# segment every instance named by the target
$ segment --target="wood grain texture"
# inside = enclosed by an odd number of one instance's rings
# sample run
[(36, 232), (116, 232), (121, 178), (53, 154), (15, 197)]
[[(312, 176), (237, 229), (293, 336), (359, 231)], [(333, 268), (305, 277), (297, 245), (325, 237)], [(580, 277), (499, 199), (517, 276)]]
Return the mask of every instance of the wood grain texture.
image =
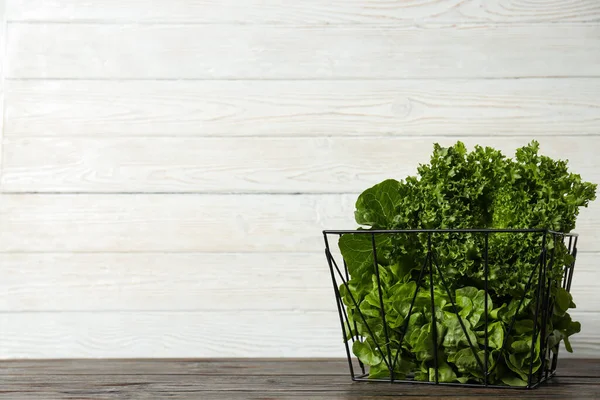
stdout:
[[(342, 376), (348, 377), (348, 361), (344, 358), (320, 358), (205, 358), (197, 359), (193, 358), (125, 359), (93, 359), (3, 360), (0, 364), (0, 376), (8, 376), (12, 377), (34, 375), (38, 376), (69, 375), (77, 376), (82, 375), (184, 375), (207, 376), (221, 375), (226, 377), (239, 375), (252, 376)], [(594, 359), (571, 358), (559, 361), (559, 377), (588, 378), (593, 378), (600, 375), (600, 363)]]
[[(61, 253), (0, 253), (0, 263), (3, 273), (0, 282), (0, 312), (63, 311), (170, 311), (201, 311), (222, 310), (226, 311), (277, 310), (332, 311), (336, 309), (329, 270), (322, 252), (308, 253), (286, 253), (230, 254), (196, 253), (191, 254), (141, 253), (136, 254), (110, 253), (65, 254)], [(600, 313), (600, 293), (597, 289), (600, 274), (597, 265), (600, 253), (579, 253), (573, 280), (572, 291), (578, 312)]]
[(10, 23), (7, 29), (7, 77), (14, 78), (177, 79), (281, 79), (420, 78), (442, 78), (600, 76), (600, 37), (597, 26), (588, 24), (441, 25), (349, 26), (300, 26), (292, 27), (241, 25), (125, 25), (40, 23), (36, 24)]
[[(0, 334), (4, 341), (0, 349), (0, 358), (78, 358), (199, 357), (343, 357), (345, 353), (337, 311), (324, 312), (248, 311), (217, 312), (155, 311), (151, 312), (62, 312), (0, 313)], [(572, 337), (571, 342), (576, 353), (570, 354), (563, 350), (561, 356), (567, 357), (579, 356), (600, 357), (600, 346), (597, 340), (597, 334), (600, 324), (597, 313), (572, 312), (573, 318), (582, 322), (582, 332)]]
[(169, 311), (165, 312), (108, 312), (80, 313), (76, 312), (42, 313), (0, 313), (0, 337), (4, 338), (0, 351), (0, 358), (81, 358), (191, 357), (313, 357), (334, 356), (341, 357), (345, 354), (337, 312), (229, 311), (201, 312)]
[[(5, 85), (6, 63), (6, 34), (7, 30), (6, 17), (6, 0), (0, 0), (0, 148), (4, 133), (5, 109)], [(1, 174), (2, 156), (0, 153), (0, 176)]]
[(6, 109), (5, 136), (186, 136), (327, 136), (396, 135), (400, 136), (439, 135), (485, 136), (490, 135), (547, 135), (600, 134), (600, 79), (554, 79), (487, 80), (483, 79), (449, 80), (331, 81), (120, 81), (102, 82), (90, 80), (7, 80), (6, 85)]
[[(463, 388), (433, 385), (387, 384), (354, 383), (340, 375), (329, 377), (311, 373), (286, 375), (276, 373), (251, 377), (239, 373), (239, 367), (249, 363), (243, 362), (229, 369), (229, 374), (221, 376), (172, 375), (169, 370), (158, 370), (165, 367), (164, 363), (155, 362), (153, 374), (148, 375), (140, 374), (116, 375), (105, 369), (103, 374), (82, 376), (72, 369), (67, 375), (52, 375), (38, 376), (34, 372), (55, 361), (37, 360), (37, 368), (31, 368), (22, 376), (7, 376), (5, 395), (11, 399), (116, 399), (130, 398), (143, 399), (168, 398), (177, 400), (188, 399), (228, 400), (237, 399), (290, 399), (307, 398), (320, 400), (331, 399), (379, 400), (388, 398), (409, 397), (415, 399), (436, 399), (443, 398), (462, 399), (467, 398), (475, 400), (495, 398), (514, 398), (517, 393), (519, 399), (546, 399), (550, 398), (571, 399), (597, 399), (598, 389), (597, 375), (558, 376), (535, 390), (520, 391), (486, 388)], [(577, 374), (584, 370), (596, 369), (597, 361), (577, 359), (559, 370)], [(82, 360), (73, 365), (84, 369), (91, 364), (103, 364), (104, 360)], [(279, 363), (283, 369), (290, 370), (298, 361), (283, 359)], [(264, 370), (262, 360), (251, 360), (253, 370)], [(321, 361), (314, 361), (312, 365), (317, 366)], [(132, 365), (135, 371), (137, 365), (134, 361)], [(25, 381), (30, 376), (31, 382)]]
[[(23, 376), (35, 373), (39, 376), (48, 375), (94, 375), (98, 374), (125, 375), (154, 375), (166, 371), (171, 375), (202, 375), (206, 376), (223, 375), (268, 376), (291, 375), (301, 376), (306, 375), (348, 376), (348, 361), (344, 358), (229, 358), (145, 358), (141, 359), (63, 359), (31, 360), (25, 359), (1, 360), (0, 365), (0, 376)], [(572, 359), (564, 362), (570, 366), (564, 371), (577, 375), (584, 375), (585, 370), (579, 369)], [(589, 365), (594, 373), (600, 366)]]
[[(307, 375), (348, 376), (348, 361), (344, 358), (322, 358), (317, 358), (203, 358), (199, 359), (188, 358), (98, 359), (97, 360), (81, 359), (17, 360), (1, 360), (0, 365), (0, 376), (13, 376), (35, 374), (39, 376), (48, 375), (94, 375), (98, 374), (123, 375), (155, 375), (167, 371), (169, 375), (201, 375), (205, 376), (222, 375), (269, 376), (291, 375), (300, 376)], [(586, 376), (585, 372), (594, 374), (600, 372), (600, 365), (589, 364), (585, 370), (571, 359), (565, 362), (565, 376)]]
[(508, 156), (514, 156), (516, 149), (537, 138), (540, 142), (542, 154), (557, 158), (570, 160), (571, 170), (592, 182), (600, 182), (600, 160), (596, 157), (600, 144), (600, 136), (576, 137), (427, 137), (279, 138), (179, 138), (147, 137), (107, 138), (98, 136), (82, 138), (67, 137), (49, 138), (6, 138), (3, 145), (4, 161), (0, 186), (4, 192), (112, 192), (251, 193), (360, 193), (365, 189), (392, 176), (399, 179), (415, 174), (417, 165), (428, 162), (433, 149), (433, 143), (449, 146), (461, 139), (470, 149), (477, 145), (499, 148)]
[(13, 312), (49, 310), (70, 311), (99, 310), (177, 310), (181, 311), (216, 310), (234, 311), (239, 310), (336, 310), (329, 270), (323, 252), (313, 253), (250, 253), (226, 254), (204, 253), (144, 253), (140, 254), (114, 253), (89, 253), (85, 254), (57, 253), (0, 253), (3, 277), (0, 281), (0, 310)]
[(133, 0), (90, 0), (83, 2), (75, 0), (13, 0), (7, 13), (10, 21), (68, 21), (135, 22), (206, 23), (311, 24), (340, 23), (386, 23), (409, 20), (456, 22), (493, 22), (600, 21), (600, 5), (595, 0), (548, 0), (533, 2), (522, 0), (448, 0), (420, 1), (416, 0), (393, 2), (381, 0), (335, 0), (324, 2), (317, 0), (294, 1), (258, 0), (175, 0), (168, 3)]
[[(50, 252), (148, 252), (314, 252), (324, 248), (321, 230), (326, 229), (356, 229), (353, 213), (356, 195), (150, 195), (142, 194), (120, 195), (93, 195), (85, 194), (45, 195), (15, 194), (0, 196), (0, 251), (27, 252), (45, 251)], [(581, 211), (576, 230), (581, 234), (579, 251), (600, 251), (600, 201)]]
[[(244, 392), (269, 394), (278, 397), (279, 393), (285, 396), (287, 392), (305, 393), (308, 399), (313, 392), (330, 393), (352, 390), (356, 394), (383, 395), (410, 396), (417, 399), (436, 398), (440, 395), (455, 397), (458, 392), (464, 395), (469, 393), (473, 396), (514, 399), (515, 394), (512, 390), (483, 388), (460, 388), (444, 386), (435, 387), (420, 385), (408, 385), (404, 384), (392, 385), (384, 383), (354, 383), (347, 377), (337, 375), (331, 376), (300, 376), (296, 375), (288, 376), (275, 375), (269, 377), (257, 376), (231, 375), (229, 379), (219, 376), (201, 377), (190, 375), (170, 375), (166, 373), (147, 375), (114, 375), (109, 373), (91, 377), (79, 375), (5, 376), (4, 389), (10, 392), (18, 392), (29, 386), (28, 392), (42, 396), (51, 391), (62, 392), (69, 391), (73, 394), (98, 391), (103, 395), (110, 386), (130, 387), (121, 394), (133, 393), (132, 388), (146, 392), (176, 393), (184, 388), (195, 391), (202, 398), (204, 393), (219, 393)], [(581, 391), (589, 397), (600, 384), (592, 377), (558, 377), (543, 388), (535, 391), (534, 397), (540, 399), (539, 394), (548, 394), (548, 398), (562, 398), (579, 385)]]
[(335, 227), (353, 227), (353, 212), (355, 196), (307, 196), (303, 195), (281, 196), (261, 195), (247, 196), (209, 195), (205, 196), (187, 195), (26, 195), (7, 195), (0, 197), (0, 251), (54, 251), (58, 252), (83, 251), (114, 251), (123, 252), (152, 251), (156, 252), (169, 251), (236, 252), (259, 251), (275, 252), (284, 251), (317, 251), (324, 248), (321, 229)]

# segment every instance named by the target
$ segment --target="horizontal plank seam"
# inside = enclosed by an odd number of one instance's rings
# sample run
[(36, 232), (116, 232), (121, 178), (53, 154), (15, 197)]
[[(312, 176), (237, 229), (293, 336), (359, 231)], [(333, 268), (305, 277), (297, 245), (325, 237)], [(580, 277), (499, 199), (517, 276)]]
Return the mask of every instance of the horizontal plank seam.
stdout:
[(265, 22), (215, 21), (214, 22), (186, 20), (148, 20), (144, 21), (129, 19), (118, 20), (99, 18), (44, 19), (20, 19), (6, 16), (6, 24), (37, 25), (41, 24), (70, 25), (94, 25), (145, 26), (149, 25), (170, 26), (257, 26), (291, 28), (309, 28), (364, 27), (377, 29), (382, 28), (419, 28), (423, 29), (444, 27), (479, 26), (487, 28), (542, 25), (561, 25), (565, 26), (596, 25), (600, 21), (598, 17), (584, 21), (542, 21), (534, 19), (526, 19), (515, 21), (492, 21), (474, 18), (473, 20), (436, 18), (396, 18), (392, 21), (380, 22), (307, 22), (303, 23)]
[[(161, 363), (166, 362), (199, 363), (230, 363), (234, 362), (259, 364), (265, 362), (290, 363), (307, 363), (322, 362), (342, 363), (346, 366), (347, 358), (323, 357), (312, 357), (308, 358), (300, 357), (287, 357), (283, 358), (273, 357), (191, 357), (160, 357), (156, 358), (152, 357), (144, 357), (126, 358), (118, 357), (112, 358), (110, 357), (97, 359), (81, 358), (73, 357), (71, 358), (58, 358), (54, 359), (42, 358), (14, 359), (8, 360), (11, 363), (24, 363), (28, 364), (38, 362), (45, 362), (62, 364), (75, 361), (89, 362), (96, 363), (121, 361), (128, 362)], [(596, 362), (595, 358), (578, 358), (584, 362)]]
[[(43, 376), (205, 376), (209, 377), (248, 376), (258, 376), (262, 377), (266, 376), (289, 377), (314, 376), (318, 377), (335, 376), (348, 376), (348, 372), (328, 373), (296, 373), (298, 374), (272, 373), (267, 372), (261, 373), (254, 372), (240, 373), (200, 373), (153, 373), (149, 372), (131, 373), (121, 373), (117, 372), (109, 373), (75, 372), (71, 373), (61, 372), (49, 372), (40, 373), (33, 369), (31, 373), (26, 372), (5, 374), (1, 371), (2, 364), (0, 364), (0, 377), (4, 378), (28, 376), (34, 372), (38, 377)], [(598, 377), (590, 376), (572, 376), (570, 375), (562, 378), (587, 378), (598, 379)], [(9, 359), (6, 361), (11, 361), (14, 359)], [(4, 361), (0, 358), (0, 362)], [(0, 386), (0, 394), (2, 389)]]
[[(309, 373), (305, 372), (292, 374), (293, 373), (262, 372), (264, 373), (250, 371), (246, 373), (201, 373), (184, 372), (178, 373), (174, 372), (168, 373), (157, 373), (147, 372), (131, 373), (133, 372), (120, 373), (117, 371), (110, 373), (79, 372), (75, 371), (73, 373), (61, 372), (45, 372), (41, 374), (32, 368), (34, 372), (40, 376), (94, 376), (138, 376), (142, 375), (149, 376), (239, 376), (279, 376), (283, 377), (314, 376), (322, 377), (325, 376), (347, 376), (348, 372), (345, 371), (336, 373)], [(561, 379), (575, 378), (580, 379), (593, 379), (597, 380), (599, 376), (589, 375), (561, 375), (557, 373), (557, 377)], [(4, 374), (2, 369), (0, 369), (0, 376), (5, 377), (29, 375), (25, 372), (19, 373), (12, 372), (9, 374)], [(4, 363), (11, 362), (18, 362), (23, 360), (14, 359), (0, 360)], [(14, 368), (16, 367), (10, 366), (0, 365), (0, 367)], [(50, 359), (46, 360), (42, 359), (41, 362), (48, 361), (53, 361)], [(27, 359), (26, 363), (31, 364), (31, 360)], [(82, 359), (93, 361), (98, 359)], [(204, 361), (197, 361), (203, 364)], [(21, 368), (28, 368), (26, 367), (18, 367)]]
[(23, 191), (7, 189), (1, 189), (0, 194), (9, 196), (15, 195), (43, 195), (56, 196), (79, 195), (123, 195), (127, 196), (134, 195), (158, 195), (207, 196), (251, 196), (255, 195), (266, 196), (317, 196), (321, 195), (325, 196), (338, 195), (354, 195), (358, 196), (361, 193), (353, 192), (321, 192), (317, 191), (311, 192), (283, 192), (255, 191), (257, 192), (247, 191), (234, 192), (226, 191), (207, 191), (203, 192), (197, 191), (147, 191), (135, 192), (103, 191), (62, 191), (58, 192), (52, 191)]
[[(87, 254), (137, 254), (184, 254), (213, 255), (217, 254), (222, 255), (250, 255), (262, 254), (266, 255), (270, 254), (303, 255), (309, 255), (322, 254), (322, 250), (316, 250), (312, 252), (306, 251), (239, 251), (233, 252), (229, 251), (225, 252), (211, 251), (200, 251), (196, 250), (184, 251), (173, 250), (157, 251), (131, 250), (116, 251), (108, 250), (95, 251), (83, 250), (56, 251), (54, 250), (13, 250), (11, 251), (0, 251), (0, 254), (17, 254), (21, 255), (34, 254), (76, 255)], [(596, 254), (600, 255), (600, 251), (578, 249), (578, 255), (587, 254)]]
[(76, 195), (187, 195), (210, 196), (217, 196), (222, 195), (229, 196), (248, 195), (271, 196), (275, 195), (286, 196), (303, 196), (336, 195), (357, 195), (361, 194), (357, 192), (267, 192), (263, 191), (251, 192), (242, 191), (236, 192), (226, 191), (220, 192), (202, 192), (196, 191), (192, 192), (154, 191), (141, 191), (137, 192), (117, 191), (112, 192), (108, 191), (25, 191), (1, 190), (4, 195), (46, 195), (53, 196)]
[[(246, 251), (165, 251), (141, 250), (134, 253), (137, 254), (187, 254), (210, 255), (226, 255), (273, 254), (284, 254), (292, 256), (308, 256), (317, 254), (322, 255), (322, 250), (314, 251)], [(19, 251), (21, 250), (9, 251), (0, 251), (0, 255), (3, 254), (45, 254), (49, 255), (54, 254), (58, 255), (71, 254), (128, 254), (132, 251), (75, 251), (67, 251), (45, 250)], [(583, 250), (578, 250), (578, 254), (596, 254), (600, 256), (600, 250), (589, 251)]]
[[(159, 309), (155, 310), (143, 309), (100, 309), (78, 310), (0, 310), (0, 315), (27, 314), (171, 314), (175, 313), (180, 314), (202, 314), (209, 313), (237, 315), (247, 313), (267, 312), (270, 314), (296, 314), (300, 315), (307, 314), (338, 314), (334, 306), (327, 309), (301, 309), (297, 308), (283, 309), (271, 309), (267, 308), (253, 309), (233, 309), (229, 310), (217, 309)], [(585, 314), (590, 315), (600, 314), (600, 310), (596, 311), (585, 311), (577, 311), (577, 315)]]
[[(227, 373), (219, 373), (201, 372), (193, 373), (189, 372), (185, 373), (167, 372), (162, 373), (142, 372), (137, 373), (133, 372), (120, 373), (117, 371), (111, 373), (77, 372), (70, 373), (64, 372), (45, 372), (41, 374), (33, 367), (31, 373), (26, 372), (3, 374), (0, 368), (0, 375), (2, 378), (19, 377), (26, 376), (34, 372), (38, 377), (45, 376), (120, 376), (122, 377), (129, 376), (133, 377), (138, 376), (205, 376), (209, 377), (248, 376), (255, 376), (262, 377), (266, 376), (287, 377), (293, 377), (312, 376), (317, 377), (338, 376), (348, 376), (348, 372), (344, 371), (327, 373), (310, 373), (306, 372), (298, 373), (258, 372), (250, 371), (246, 373), (237, 372)], [(571, 378), (578, 379), (590, 379), (597, 380), (599, 376), (589, 375), (561, 375), (557, 373), (557, 377), (561, 379), (561, 384), (563, 384), (562, 379), (567, 379)], [(594, 381), (599, 387), (600, 384)], [(9, 359), (6, 361), (11, 361), (14, 359)]]
[(185, 77), (177, 78), (154, 77), (138, 78), (120, 78), (110, 77), (106, 78), (90, 77), (77, 78), (51, 77), (14, 77), (6, 76), (4, 81), (116, 81), (114, 82), (123, 81), (304, 81), (314, 81), (318, 82), (329, 81), (426, 81), (453, 80), (462, 81), (485, 80), (511, 80), (540, 79), (595, 79), (600, 78), (600, 73), (597, 75), (542, 75), (504, 76), (500, 77), (492, 76), (473, 76), (469, 77), (455, 76), (429, 77), (341, 77), (337, 78), (333, 77), (319, 78), (312, 77), (302, 78), (284, 77), (286, 78), (268, 77), (236, 77), (216, 78), (212, 77), (200, 78), (189, 78)]
[[(190, 141), (195, 140), (227, 139), (231, 140), (241, 138), (247, 138), (259, 140), (271, 140), (275, 139), (288, 140), (303, 140), (313, 138), (325, 138), (354, 140), (399, 139), (411, 140), (416, 139), (425, 139), (432, 140), (446, 138), (467, 138), (471, 139), (484, 138), (527, 138), (526, 134), (508, 134), (504, 133), (496, 134), (492, 133), (484, 134), (461, 134), (457, 133), (447, 134), (409, 134), (403, 133), (400, 136), (393, 132), (386, 134), (377, 133), (372, 135), (356, 134), (319, 134), (301, 135), (293, 132), (289, 135), (271, 134), (259, 135), (253, 134), (245, 135), (236, 134), (228, 135), (224, 134), (195, 136), (183, 134), (111, 134), (105, 135), (100, 138), (88, 131), (85, 135), (79, 134), (71, 134), (47, 135), (15, 133), (4, 134), (6, 138), (14, 141), (20, 139), (38, 139), (55, 140), (63, 138), (75, 138), (81, 140), (91, 139), (95, 141), (100, 141), (122, 139), (141, 139), (150, 140), (156, 138), (178, 139)], [(596, 137), (600, 136), (600, 127), (597, 133), (570, 133), (566, 135), (562, 133), (540, 134), (538, 133), (533, 136), (542, 138), (551, 137)]]
[(118, 196), (123, 195), (127, 196), (136, 195), (149, 195), (190, 196), (287, 196), (291, 197), (296, 196), (314, 197), (325, 196), (358, 196), (362, 192), (346, 192), (342, 191), (336, 192), (322, 192), (318, 191), (312, 192), (292, 192), (256, 191), (163, 191), (29, 191), (7, 190), (2, 189), (2, 194), (10, 196), (27, 195), (52, 196), (58, 196), (81, 195)]
[[(308, 388), (292, 388), (294, 389), (270, 387), (241, 389), (234, 388), (214, 389), (199, 389), (191, 388), (175, 392), (178, 393), (243, 393), (279, 395), (286, 394), (295, 393), (303, 395), (323, 393), (324, 394), (338, 394), (347, 395), (346, 389), (351, 388), (356, 389), (364, 384), (364, 389), (371, 389), (364, 393), (358, 393), (362, 396), (366, 396), (371, 399), (374, 395), (378, 397), (388, 397), (398, 399), (399, 393), (380, 393), (373, 390), (371, 382), (353, 382), (348, 375), (347, 381), (341, 382), (336, 382), (329, 388), (318, 389)], [(402, 393), (401, 397), (421, 399), (439, 399), (439, 394), (433, 393), (425, 394), (421, 393)], [(580, 384), (586, 386), (600, 386), (597, 382), (584, 383), (582, 382), (560, 382), (561, 387), (575, 387)], [(449, 394), (445, 394), (444, 397), (455, 398), (467, 398), (472, 396)], [(152, 393), (169, 393), (174, 392), (171, 390), (153, 390)], [(389, 387), (389, 385), (399, 385), (400, 390), (402, 383), (391, 384), (389, 383), (380, 383), (381, 385)], [(490, 396), (498, 393), (490, 391)], [(512, 389), (497, 389), (503, 391)], [(477, 396), (481, 399), (480, 395), (475, 395), (471, 397)], [(22, 391), (27, 393), (27, 390)]]
[[(281, 358), (277, 357), (188, 357), (137, 357), (133, 358), (111, 357), (95, 359), (72, 357), (70, 358), (54, 358), (56, 359), (43, 358), (11, 359), (6, 361), (15, 364), (22, 363), (29, 364), (37, 362), (43, 362), (63, 364), (76, 361), (96, 363), (109, 362), (116, 362), (120, 361), (129, 362), (158, 363), (168, 362), (195, 363), (233, 363), (231, 362), (257, 364), (267, 362), (288, 363), (313, 363), (317, 362), (332, 363), (341, 363), (347, 367), (347, 359), (339, 357), (285, 357)], [(580, 358), (571, 358), (569, 362), (576, 363), (584, 362), (591, 363), (600, 363), (600, 358), (582, 357)]]
[(229, 310), (209, 309), (188, 310), (182, 309), (159, 309), (155, 310), (141, 309), (120, 309), (111, 310), (113, 309), (79, 310), (53, 310), (49, 311), (41, 310), (23, 310), (25, 311), (4, 310), (0, 311), (0, 314), (41, 314), (45, 313), (52, 314), (60, 314), (64, 313), (73, 314), (103, 313), (110, 314), (146, 313), (159, 314), (167, 313), (171, 314), (175, 313), (180, 314), (195, 314), (212, 313), (235, 314), (243, 313), (266, 312), (280, 314), (321, 314), (338, 313), (334, 306), (330, 309), (301, 309), (297, 308), (283, 309), (246, 309), (242, 310), (234, 309)]
[[(301, 309), (297, 308), (281, 309), (262, 308), (242, 309), (237, 308), (228, 310), (222, 309), (186, 309), (182, 308), (172, 309), (91, 309), (69, 310), (30, 310), (26, 309), (8, 310), (0, 310), (0, 315), (27, 314), (120, 314), (125, 314), (132, 313), (139, 314), (148, 313), (155, 314), (170, 313), (168, 314), (177, 313), (199, 314), (210, 313), (224, 313), (236, 315), (246, 313), (268, 312), (270, 314), (276, 313), (287, 314), (322, 314), (337, 313), (335, 307), (330, 308), (316, 309)], [(315, 289), (331, 289), (328, 287), (319, 287)], [(593, 314), (597, 312), (589, 311)]]

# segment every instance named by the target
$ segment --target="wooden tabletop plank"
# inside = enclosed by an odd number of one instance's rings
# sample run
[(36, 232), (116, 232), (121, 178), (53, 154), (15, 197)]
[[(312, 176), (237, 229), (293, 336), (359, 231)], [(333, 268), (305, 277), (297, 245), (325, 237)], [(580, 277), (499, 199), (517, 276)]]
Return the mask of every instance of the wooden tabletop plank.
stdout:
[[(255, 359), (247, 358), (245, 359), (69, 359), (47, 360), (8, 360), (0, 361), (0, 375), (58, 375), (62, 374), (75, 375), (94, 375), (99, 374), (122, 375), (184, 375), (188, 374), (199, 375), (330, 375), (349, 376), (348, 364), (345, 359), (295, 359), (291, 358), (281, 359)], [(600, 378), (600, 359), (571, 359), (559, 360), (558, 376), (595, 377)]]
[(345, 379), (325, 377), (317, 379), (300, 376), (258, 377), (234, 377), (211, 377), (211, 379), (200, 379), (195, 376), (186, 375), (162, 376), (160, 380), (155, 376), (120, 376), (103, 375), (94, 377), (82, 376), (77, 380), (69, 376), (61, 375), (64, 379), (53, 379), (60, 376), (47, 376), (45, 380), (22, 380), (13, 382), (10, 377), (5, 377), (1, 393), (5, 396), (19, 394), (36, 395), (40, 398), (56, 398), (47, 393), (65, 394), (73, 396), (119, 394), (125, 397), (130, 394), (147, 393), (162, 397), (193, 393), (204, 399), (205, 395), (234, 394), (261, 395), (276, 398), (283, 396), (300, 396), (311, 397), (315, 395), (327, 396), (331, 395), (356, 397), (367, 396), (407, 396), (424, 398), (441, 396), (453, 398), (502, 398), (509, 399), (517, 397), (540, 399), (592, 398), (600, 394), (597, 382), (588, 378), (587, 384), (582, 384), (581, 378), (571, 378), (569, 382), (559, 381), (532, 391), (504, 389), (468, 388), (426, 385), (371, 383), (353, 383)]
[(110, 399), (125, 398), (148, 399), (154, 398), (187, 399), (296, 399), (300, 398), (323, 399), (352, 399), (371, 400), (401, 396), (416, 398), (435, 398), (439, 397), (479, 399), (488, 398), (573, 399), (600, 398), (600, 360), (564, 359), (561, 363), (558, 376), (545, 385), (535, 390), (468, 388), (428, 385), (352, 382), (348, 375), (346, 361), (337, 359), (243, 359), (195, 360), (189, 359), (129, 360), (24, 360), (0, 361), (0, 399)]
[(334, 375), (350, 377), (346, 359), (196, 359), (60, 359), (58, 360), (20, 360), (0, 361), (0, 375), (59, 375), (63, 374), (72, 375), (99, 375), (103, 374), (118, 375), (222, 375), (244, 375), (248, 376), (259, 375)]

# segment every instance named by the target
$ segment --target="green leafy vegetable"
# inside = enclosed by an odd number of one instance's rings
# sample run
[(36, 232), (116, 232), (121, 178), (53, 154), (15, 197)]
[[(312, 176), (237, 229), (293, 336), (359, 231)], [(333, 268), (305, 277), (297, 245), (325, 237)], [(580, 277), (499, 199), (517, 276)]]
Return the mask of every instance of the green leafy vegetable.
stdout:
[[(580, 323), (571, 320), (568, 310), (575, 307), (571, 294), (559, 285), (566, 269), (574, 261), (563, 241), (549, 234), (529, 233), (491, 234), (488, 238), (488, 294), (486, 299), (484, 269), (484, 235), (476, 233), (416, 234), (369, 234), (368, 230), (471, 228), (537, 228), (568, 233), (574, 228), (579, 209), (595, 199), (596, 185), (582, 181), (581, 177), (568, 171), (566, 161), (555, 160), (539, 154), (539, 144), (534, 141), (516, 151), (514, 159), (508, 158), (494, 148), (476, 146), (470, 153), (461, 141), (447, 148), (435, 144), (429, 164), (418, 165), (417, 174), (400, 181), (388, 179), (364, 191), (356, 201), (355, 220), (365, 232), (340, 236), (339, 247), (349, 270), (350, 280), (339, 288), (350, 322), (357, 329), (346, 338), (354, 341), (352, 352), (368, 367), (371, 378), (389, 377), (392, 369), (396, 378), (412, 376), (417, 380), (436, 381), (435, 361), (439, 382), (484, 382), (486, 362), (488, 366), (488, 383), (516, 386), (527, 385), (530, 372), (540, 371), (548, 354), (542, 343), (552, 352), (557, 352), (560, 341), (572, 352), (569, 337), (581, 330)], [(549, 291), (550, 303), (544, 308), (536, 302), (538, 290)], [(541, 263), (548, 262), (543, 286), (538, 282)], [(544, 243), (551, 257), (552, 263), (541, 252)], [(381, 301), (375, 271), (376, 267), (381, 281)]]

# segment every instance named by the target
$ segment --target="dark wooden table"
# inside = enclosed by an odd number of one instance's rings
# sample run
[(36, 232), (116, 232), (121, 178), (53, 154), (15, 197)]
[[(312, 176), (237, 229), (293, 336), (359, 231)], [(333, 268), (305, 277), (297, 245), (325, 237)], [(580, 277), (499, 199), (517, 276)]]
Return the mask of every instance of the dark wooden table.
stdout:
[(534, 399), (600, 399), (600, 360), (581, 360), (567, 359), (560, 362), (558, 375), (549, 383), (535, 390), (492, 389), (443, 387), (427, 385), (352, 382), (349, 377), (345, 360), (238, 359), (206, 360), (63, 360), (29, 361), (0, 361), (0, 399), (11, 399), (203, 399), (352, 399), (371, 400), (397, 397), (471, 399), (487, 398)]

